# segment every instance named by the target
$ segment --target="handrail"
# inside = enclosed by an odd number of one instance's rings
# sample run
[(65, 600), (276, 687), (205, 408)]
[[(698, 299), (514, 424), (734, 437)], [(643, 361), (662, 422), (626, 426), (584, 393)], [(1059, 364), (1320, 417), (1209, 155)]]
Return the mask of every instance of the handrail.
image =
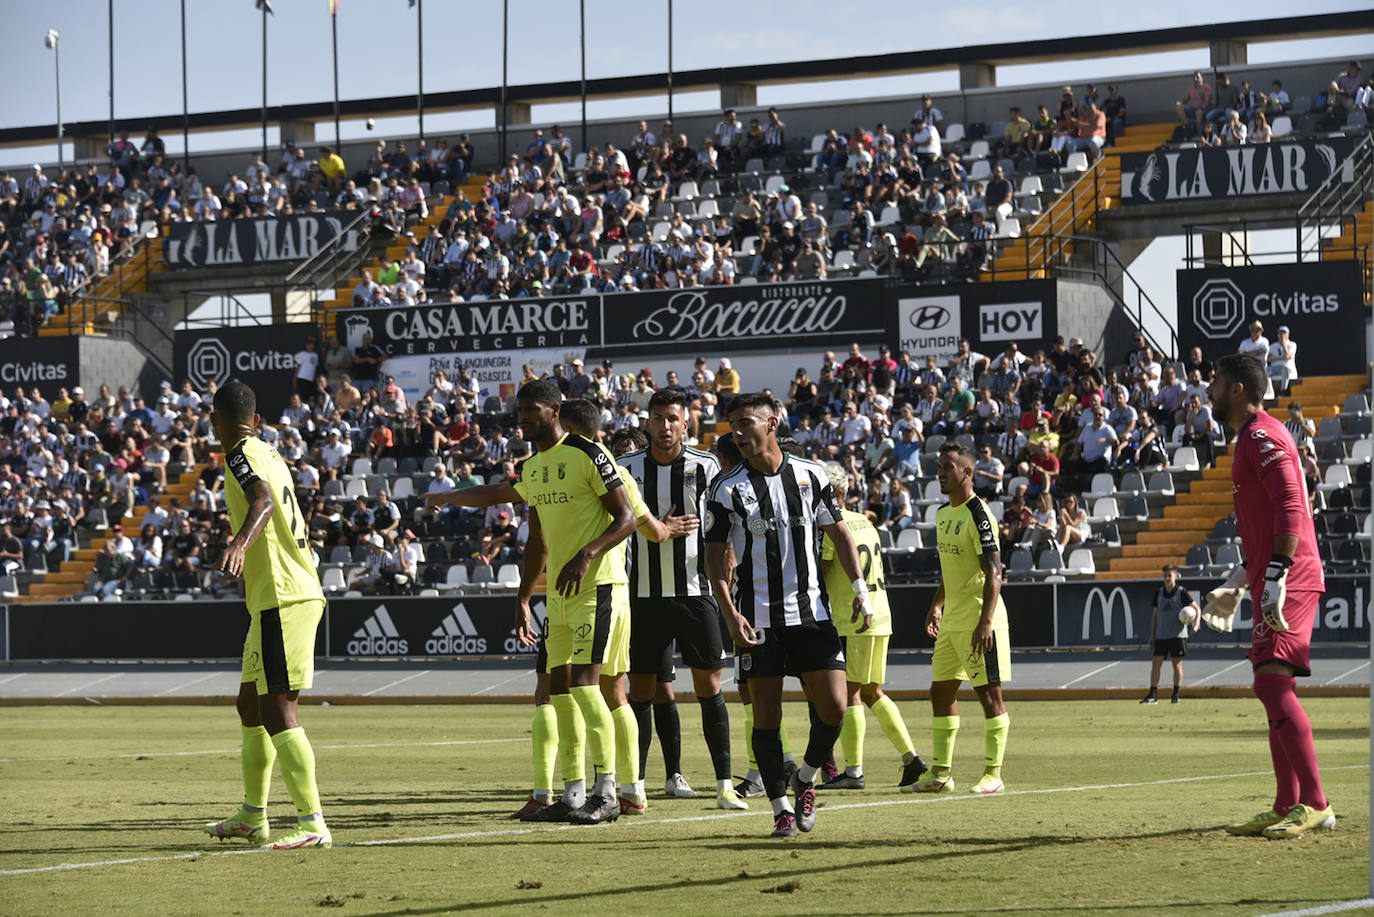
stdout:
[[(1374, 193), (1374, 136), (1365, 133), (1345, 161), (1339, 164), (1298, 209), (1296, 224), (1296, 249), (1299, 262), (1310, 248), (1315, 251), (1317, 259), (1321, 259), (1321, 228), (1333, 222), (1342, 222), (1363, 207), (1364, 200)], [(1352, 180), (1347, 181), (1345, 175), (1352, 174)]]
[[(319, 291), (322, 285), (334, 290), (341, 278), (348, 275), (369, 254), (371, 238), (369, 225), (372, 215), (370, 210), (364, 209), (350, 222), (343, 227), (320, 247), (315, 254), (293, 270), (283, 279), (288, 290), (305, 289), (309, 298), (312, 321), (318, 321)], [(363, 241), (353, 249), (345, 248), (345, 240), (354, 233), (363, 236)]]

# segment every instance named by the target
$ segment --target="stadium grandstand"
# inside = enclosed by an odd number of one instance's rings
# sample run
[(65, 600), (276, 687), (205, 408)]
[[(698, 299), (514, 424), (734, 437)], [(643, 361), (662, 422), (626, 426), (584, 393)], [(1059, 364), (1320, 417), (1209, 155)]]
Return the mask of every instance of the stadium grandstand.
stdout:
[[(735, 391), (773, 390), (803, 451), (847, 470), (851, 503), (879, 525), (892, 584), (936, 582), (934, 455), (947, 439), (977, 448), (979, 484), (999, 523), (1008, 578), (1043, 583), (1154, 578), (1165, 562), (1213, 578), (1241, 561), (1231, 510), (1229, 436), (1207, 407), (1211, 361), (1239, 347), (1267, 363), (1274, 386), (1269, 403), (1303, 446), (1322, 550), (1331, 571), (1367, 572), (1374, 517), (1370, 513), (1371, 412), (1365, 366), (1371, 240), (1371, 79), (1357, 60), (1248, 66), (1238, 44), (1211, 43), (1221, 65), (1203, 73), (1107, 74), (1094, 85), (997, 87), (969, 62), (970, 92), (790, 108), (753, 106), (751, 90), (724, 112), (595, 124), (584, 149), (559, 124), (343, 145), (288, 141), (279, 152), (170, 157), (157, 130), (117, 133), (99, 153), (61, 168), (37, 163), (0, 171), (0, 333), (11, 368), (0, 401), (0, 595), (13, 604), (234, 596), (238, 585), (209, 570), (228, 538), (220, 458), (207, 410), (216, 385), (249, 369), (267, 397), (261, 433), (297, 471), (297, 496), (329, 595), (504, 594), (517, 584), (524, 530), (520, 505), (431, 516), (421, 508), (427, 491), (514, 478), (530, 453), (511, 414), (514, 385), (542, 375), (601, 406), (605, 433), (640, 425), (653, 390), (679, 386), (690, 396), (691, 442), (710, 448)], [(1166, 226), (1202, 240), (1193, 269), (1245, 272), (1244, 232), (1215, 226), (1234, 210), (1260, 228), (1287, 227), (1299, 240), (1288, 260), (1304, 271), (1352, 262), (1356, 281), (1320, 313), (1240, 310), (1219, 336), (1180, 299), (1177, 318), (1155, 309), (1130, 274), (1127, 254)], [(728, 325), (736, 332), (700, 339), (660, 329), (693, 289), (703, 304), (782, 302), (798, 312), (839, 296), (845, 320), (807, 326), (783, 322)], [(272, 289), (272, 316), (186, 320), (211, 287), (227, 298), (252, 286)], [(579, 302), (601, 315), (599, 327), (553, 336), (553, 304)], [(484, 316), (507, 342), (468, 347), (465, 316)], [(267, 338), (292, 342), (259, 360), (239, 359)], [(1323, 355), (1331, 333), (1349, 339), (1338, 355)], [(1022, 325), (1007, 306), (1035, 304)], [(505, 357), (505, 375), (489, 371), (493, 351)], [(555, 341), (511, 344), (548, 330)]]

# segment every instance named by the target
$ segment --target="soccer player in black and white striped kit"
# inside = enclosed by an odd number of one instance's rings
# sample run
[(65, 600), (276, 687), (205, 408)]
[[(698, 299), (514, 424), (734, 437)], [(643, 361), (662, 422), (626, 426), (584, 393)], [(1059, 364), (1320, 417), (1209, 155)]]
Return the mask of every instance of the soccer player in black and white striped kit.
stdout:
[[(741, 648), (741, 668), (748, 671), (755, 721), (752, 740), (761, 775), (775, 814), (773, 837), (790, 837), (815, 827), (815, 779), (839, 735), (846, 705), (844, 652), (831, 618), (820, 562), (822, 531), (831, 537), (839, 564), (855, 586), (852, 608), (838, 610), (864, 620), (860, 633), (872, 625), (872, 613), (854, 542), (842, 519), (832, 486), (821, 464), (784, 455), (776, 437), (778, 419), (771, 394), (738, 395), (730, 404), (728, 417), (744, 462), (718, 478), (712, 487), (703, 523), (711, 585), (734, 642)], [(792, 781), (797, 800), (795, 813), (787, 797), (780, 735), (782, 684), (784, 674), (799, 674), (817, 711), (804, 759)], [(730, 546), (736, 555), (734, 595), (730, 591), (726, 557)]]
[[(696, 796), (672, 759), (680, 748), (680, 726), (674, 702), (654, 704), (656, 681), (675, 638), (685, 663), (691, 667), (695, 692), (701, 707), (704, 733), (715, 771), (718, 805), (725, 810), (749, 808), (732, 786), (729, 716), (719, 680), (726, 657), (718, 607), (712, 599), (705, 569), (703, 542), (699, 534), (658, 544), (636, 535), (631, 542), (630, 590), (631, 594), (630, 703), (639, 721), (642, 775), (647, 756), (651, 709), (659, 723), (668, 770), (665, 792), (671, 796)], [(649, 511), (660, 518), (669, 513), (703, 515), (710, 484), (721, 469), (715, 455), (686, 446), (687, 398), (681, 390), (661, 389), (648, 402), (648, 448), (627, 453), (617, 458), (638, 484)]]

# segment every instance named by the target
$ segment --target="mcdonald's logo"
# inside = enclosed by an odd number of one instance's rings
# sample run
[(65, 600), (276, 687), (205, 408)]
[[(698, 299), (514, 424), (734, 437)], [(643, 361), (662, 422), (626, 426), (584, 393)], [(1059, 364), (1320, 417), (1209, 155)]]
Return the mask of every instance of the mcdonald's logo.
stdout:
[(1102, 618), (1102, 638), (1110, 638), (1112, 634), (1112, 620), (1119, 601), (1122, 612), (1126, 640), (1134, 641), (1131, 603), (1125, 589), (1121, 586), (1112, 587), (1108, 593), (1102, 587), (1094, 586), (1088, 593), (1084, 606), (1081, 639), (1086, 642), (1090, 639), (1090, 622), (1095, 609), (1100, 611)]

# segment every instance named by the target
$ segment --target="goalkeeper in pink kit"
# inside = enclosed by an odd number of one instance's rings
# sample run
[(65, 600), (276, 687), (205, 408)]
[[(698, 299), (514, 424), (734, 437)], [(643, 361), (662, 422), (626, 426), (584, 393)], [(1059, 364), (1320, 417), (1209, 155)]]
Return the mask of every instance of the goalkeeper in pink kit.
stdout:
[(1247, 355), (1233, 354), (1218, 359), (1210, 390), (1214, 415), (1238, 431), (1231, 474), (1235, 513), (1247, 563), (1208, 596), (1202, 619), (1215, 629), (1229, 633), (1236, 607), (1247, 588), (1251, 597), (1253, 625), (1251, 646), (1247, 654), (1254, 671), (1253, 691), (1265, 708), (1269, 724), (1269, 742), (1276, 780), (1276, 794), (1272, 808), (1226, 830), (1234, 835), (1294, 838), (1316, 829), (1332, 829), (1336, 818), (1322, 788), (1310, 722), (1295, 692), (1296, 676), (1310, 676), (1310, 640), (1319, 602), (1325, 587), (1307, 491), (1297, 447), (1283, 423), (1261, 409), (1267, 381), (1263, 364)]

